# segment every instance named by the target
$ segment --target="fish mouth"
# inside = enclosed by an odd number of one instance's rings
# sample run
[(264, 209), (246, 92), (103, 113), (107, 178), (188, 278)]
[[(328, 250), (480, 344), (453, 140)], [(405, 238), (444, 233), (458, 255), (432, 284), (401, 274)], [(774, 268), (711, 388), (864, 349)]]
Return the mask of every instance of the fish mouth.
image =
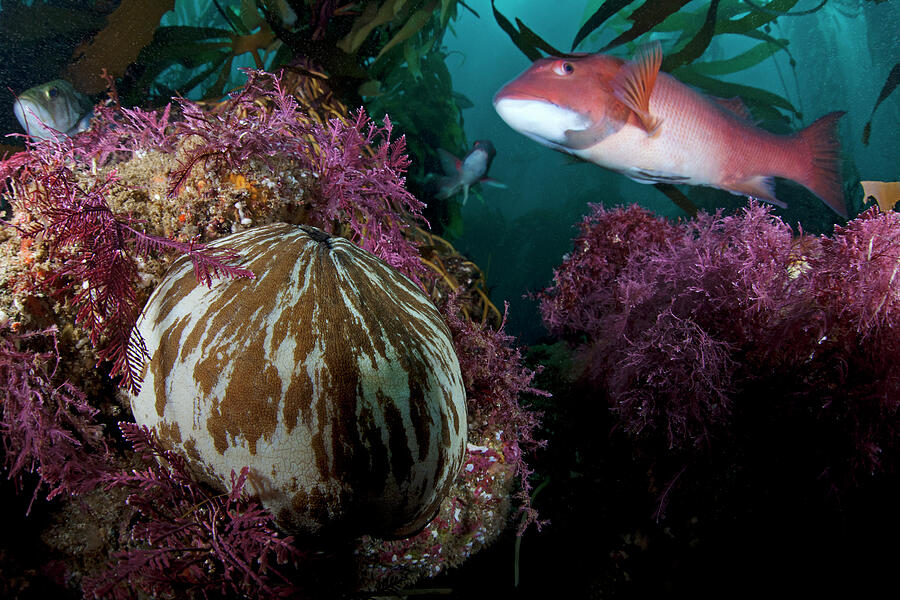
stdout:
[(492, 102), (495, 108), (499, 101), (508, 100), (512, 100), (533, 101), (546, 103), (555, 107), (561, 107), (544, 96), (513, 90), (506, 90), (505, 88), (498, 91), (494, 96)]
[(558, 105), (542, 97), (531, 94), (515, 93), (511, 94), (499, 93), (495, 99), (494, 107), (500, 118), (513, 129), (540, 143), (556, 149), (568, 151), (569, 132), (576, 132), (585, 130), (592, 126), (589, 116), (567, 107)]

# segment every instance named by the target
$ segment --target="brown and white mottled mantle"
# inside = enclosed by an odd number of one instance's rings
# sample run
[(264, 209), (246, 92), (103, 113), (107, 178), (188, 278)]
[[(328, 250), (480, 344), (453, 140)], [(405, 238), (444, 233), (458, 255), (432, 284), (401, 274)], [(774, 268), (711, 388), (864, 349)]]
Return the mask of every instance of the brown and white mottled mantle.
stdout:
[(230, 487), (230, 473), (250, 466), (249, 486), (286, 530), (315, 532), (325, 526), (384, 536), (404, 536), (419, 530), (432, 518), (463, 462), (467, 431), (465, 393), (449, 330), (427, 296), (405, 277), (378, 258), (347, 241), (311, 227), (275, 224), (243, 231), (211, 243), (236, 250), (257, 278), (215, 281), (211, 289), (197, 283), (189, 259), (177, 260), (149, 300), (137, 324), (149, 352), (141, 392), (131, 399), (136, 422), (156, 429), (162, 440), (185, 455), (197, 473), (222, 488)]

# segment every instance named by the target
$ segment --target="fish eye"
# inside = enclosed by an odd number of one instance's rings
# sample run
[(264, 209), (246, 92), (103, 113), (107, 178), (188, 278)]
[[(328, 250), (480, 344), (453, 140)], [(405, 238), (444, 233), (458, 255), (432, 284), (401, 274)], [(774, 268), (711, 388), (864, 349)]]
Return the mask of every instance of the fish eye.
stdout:
[(54, 99), (59, 96), (59, 91), (57, 87), (53, 87), (48, 90), (47, 94), (50, 99)]
[(553, 69), (557, 74), (563, 76), (570, 75), (575, 71), (574, 67), (571, 62), (561, 60), (554, 63)]

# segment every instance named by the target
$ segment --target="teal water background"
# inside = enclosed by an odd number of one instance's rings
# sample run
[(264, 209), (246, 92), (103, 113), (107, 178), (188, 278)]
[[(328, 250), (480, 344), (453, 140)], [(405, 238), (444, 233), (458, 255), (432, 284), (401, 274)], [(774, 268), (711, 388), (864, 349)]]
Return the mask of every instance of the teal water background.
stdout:
[[(473, 101), (474, 107), (463, 112), (468, 140), (490, 138), (498, 151), (490, 175), (508, 185), (508, 189), (482, 188), (483, 202), (471, 199), (463, 210), (465, 231), (456, 245), (486, 271), (494, 302), (510, 301), (509, 331), (529, 343), (544, 335), (535, 301), (521, 297), (549, 285), (553, 268), (560, 264), (589, 202), (601, 202), (608, 206), (636, 202), (662, 215), (673, 217), (685, 215), (657, 190), (587, 163), (573, 164), (566, 156), (542, 146), (509, 128), (495, 113), (490, 100), (497, 89), (529, 66), (530, 61), (518, 50), (492, 17), (490, 1), (471, 3), (481, 16), (480, 20), (464, 10), (445, 39), (454, 88)], [(895, 93), (882, 104), (875, 115), (869, 146), (862, 145), (862, 131), (891, 67), (900, 60), (900, 1), (876, 3), (859, 0), (830, 0), (820, 11), (804, 16), (778, 18), (771, 30), (773, 37), (786, 39), (798, 66), (792, 70), (783, 51), (753, 68), (721, 77), (726, 80), (763, 88), (785, 97), (803, 112), (804, 120), (793, 125), (798, 128), (833, 110), (848, 111), (839, 128), (843, 152), (852, 159), (845, 177), (856, 167), (860, 179), (892, 181), (900, 180), (900, 93)], [(573, 0), (546, 1), (498, 0), (495, 7), (512, 21), (515, 16), (555, 47), (567, 52), (583, 20), (587, 3)], [(758, 42), (736, 35), (717, 35), (699, 61), (721, 60), (742, 52)], [(695, 190), (715, 205), (731, 210), (747, 200), (724, 192)], [(614, 34), (600, 30), (577, 49), (589, 52), (604, 45)], [(801, 206), (791, 211), (774, 211), (794, 226), (799, 222), (809, 231)], [(799, 2), (797, 11), (815, 7), (820, 1)], [(709, 2), (699, 1), (688, 4), (685, 10), (700, 8)], [(626, 57), (625, 47), (612, 52)]]
[[(544, 336), (535, 301), (522, 296), (549, 286), (553, 268), (560, 265), (590, 201), (611, 206), (636, 202), (661, 215), (676, 218), (685, 214), (660, 192), (588, 163), (578, 163), (511, 130), (495, 113), (491, 100), (497, 89), (528, 67), (530, 62), (496, 23), (490, 0), (468, 0), (480, 18), (461, 8), (444, 39), (454, 90), (468, 97), (474, 105), (463, 111), (465, 133), (470, 145), (476, 139), (490, 139), (498, 150), (490, 175), (508, 186), (507, 190), (485, 187), (462, 208), (463, 232), (452, 243), (484, 270), (496, 304), (511, 303), (508, 331), (529, 344)], [(900, 122), (900, 90), (887, 98), (874, 116), (870, 144), (862, 145), (862, 132), (890, 70), (900, 59), (900, 0), (827, 0), (821, 9), (807, 15), (778, 17), (768, 31), (773, 37), (786, 39), (797, 66), (791, 67), (787, 53), (780, 52), (749, 69), (720, 77), (724, 80), (755, 86), (785, 97), (804, 114), (790, 126), (797, 130), (834, 109), (847, 111), (839, 130), (846, 161), (844, 173), (851, 210), (862, 194), (856, 180), (900, 181), (900, 151), (896, 140)], [(40, 0), (10, 0), (0, 3), (0, 32), (19, 35), (0, 48), (0, 92), (6, 93), (8, 109), (0, 114), (0, 132), (21, 132), (12, 114), (12, 95), (59, 76), (72, 52), (61, 40), (93, 25), (90, 11), (78, 9), (61, 23), (12, 23), (4, 4), (44, 5)], [(496, 9), (512, 21), (517, 18), (558, 49), (568, 51), (577, 31), (602, 0), (496, 0)], [(814, 234), (830, 231), (835, 216), (791, 184), (779, 184), (778, 195), (792, 206), (774, 213)], [(191, 24), (224, 28), (228, 26), (211, 0), (177, 0), (175, 8), (163, 17), (161, 25)], [(740, 35), (716, 35), (699, 61), (716, 61), (734, 57), (758, 42)], [(746, 203), (746, 199), (715, 190), (691, 188), (689, 192), (702, 208), (733, 210)], [(628, 26), (621, 17), (589, 36), (577, 50), (595, 51)], [(239, 68), (253, 65), (248, 53), (235, 59), (228, 82), (235, 87), (243, 80)], [(800, 0), (792, 12), (806, 12), (822, 4), (822, 0)], [(701, 11), (710, 4), (707, 0), (687, 2), (684, 11)], [(185, 77), (178, 66), (160, 76), (176, 81)], [(672, 34), (651, 33), (669, 49)], [(628, 57), (629, 48), (619, 46), (612, 52)], [(220, 0), (220, 5), (237, 6), (239, 0)], [(436, 130), (449, 124), (433, 123)]]

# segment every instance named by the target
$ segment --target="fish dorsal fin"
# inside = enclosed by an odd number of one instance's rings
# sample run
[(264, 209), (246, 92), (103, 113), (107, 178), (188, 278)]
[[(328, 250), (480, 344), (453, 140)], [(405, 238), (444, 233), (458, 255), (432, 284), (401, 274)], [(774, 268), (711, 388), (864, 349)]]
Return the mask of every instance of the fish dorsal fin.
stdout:
[(638, 116), (645, 131), (651, 136), (655, 134), (661, 124), (661, 120), (650, 113), (650, 99), (662, 61), (662, 52), (659, 40), (640, 47), (633, 60), (625, 63), (613, 79), (612, 84), (615, 96), (632, 111)]
[(458, 175), (461, 167), (461, 161), (455, 156), (442, 148), (438, 148), (437, 151), (441, 164), (443, 170), (445, 175), (452, 176)]
[(748, 122), (753, 123), (754, 121), (753, 117), (749, 110), (740, 97), (735, 96), (731, 98), (727, 98), (712, 97), (720, 106), (736, 116)]

